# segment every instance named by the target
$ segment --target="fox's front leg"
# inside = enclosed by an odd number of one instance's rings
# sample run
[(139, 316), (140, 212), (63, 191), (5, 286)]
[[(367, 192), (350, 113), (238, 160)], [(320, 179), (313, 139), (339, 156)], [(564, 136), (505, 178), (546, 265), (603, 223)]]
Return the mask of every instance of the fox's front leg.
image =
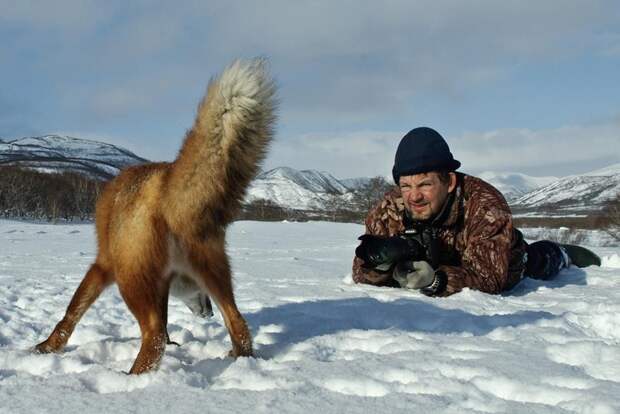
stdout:
[(35, 346), (35, 351), (39, 353), (49, 353), (60, 352), (65, 346), (79, 321), (83, 315), (105, 288), (111, 284), (112, 280), (111, 273), (107, 271), (99, 264), (95, 263), (90, 268), (74, 294), (63, 318), (57, 325), (48, 338), (43, 342)]

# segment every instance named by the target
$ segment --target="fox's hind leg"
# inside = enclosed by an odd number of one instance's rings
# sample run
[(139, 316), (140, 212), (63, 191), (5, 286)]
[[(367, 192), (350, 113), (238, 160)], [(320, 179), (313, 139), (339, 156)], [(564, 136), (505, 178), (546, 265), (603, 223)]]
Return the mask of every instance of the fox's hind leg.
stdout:
[(157, 369), (165, 351), (167, 331), (166, 330), (164, 309), (167, 305), (168, 283), (161, 280), (153, 281), (152, 275), (157, 273), (152, 271), (144, 274), (129, 274), (117, 278), (120, 293), (128, 307), (138, 322), (141, 332), (141, 347), (129, 374), (140, 374), (153, 369)]
[(167, 345), (173, 345), (180, 346), (180, 343), (171, 340), (168, 331), (168, 305), (170, 293), (169, 292), (170, 290), (168, 286), (167, 292), (162, 299), (161, 306), (161, 313), (163, 318), (163, 322), (165, 329), (165, 336)]
[(204, 245), (190, 253), (190, 261), (207, 289), (210, 295), (215, 301), (223, 317), (232, 342), (232, 348), (230, 355), (235, 357), (242, 356), (249, 356), (253, 354), (251, 336), (245, 320), (239, 311), (235, 302), (233, 291), (231, 272), (228, 258), (225, 252), (223, 242), (212, 241), (210, 244)]
[(46, 340), (35, 347), (35, 351), (41, 353), (60, 352), (66, 344), (70, 337), (76, 325), (87, 310), (98, 297), (104, 289), (112, 283), (112, 277), (111, 273), (105, 270), (99, 264), (94, 263), (90, 268), (74, 294), (63, 318), (56, 326), (51, 335)]

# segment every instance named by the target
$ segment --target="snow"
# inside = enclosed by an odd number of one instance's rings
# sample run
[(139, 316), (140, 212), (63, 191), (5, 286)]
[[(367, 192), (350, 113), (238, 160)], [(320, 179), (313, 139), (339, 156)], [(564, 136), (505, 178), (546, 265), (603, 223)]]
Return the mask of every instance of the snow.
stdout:
[(258, 176), (256, 180), (270, 180), (270, 179), (291, 181), (299, 186), (316, 193), (326, 193), (343, 194), (350, 190), (329, 173), (324, 171), (310, 170), (305, 170), (299, 171), (289, 167), (279, 167), (263, 173)]
[(324, 200), (317, 194), (287, 179), (279, 177), (270, 177), (272, 178), (257, 179), (252, 182), (247, 192), (245, 202), (249, 203), (256, 200), (268, 200), (273, 202), (278, 205), (295, 209), (320, 209)]
[(519, 229), (527, 239), (536, 240), (552, 240), (559, 243), (572, 244), (577, 244), (601, 247), (613, 247), (619, 245), (619, 241), (603, 230), (596, 230), (574, 229), (563, 227), (554, 228), (542, 227), (523, 227)]
[(344, 203), (351, 198), (348, 188), (327, 172), (312, 170), (304, 170), (300, 171), (287, 167), (279, 167), (260, 174), (251, 184), (245, 199), (246, 204), (258, 200), (268, 200), (282, 207), (300, 210), (325, 209), (325, 205), (336, 199), (341, 199)]
[(547, 185), (557, 180), (559, 178), (553, 176), (535, 177), (519, 173), (512, 173), (508, 172), (500, 173), (491, 171), (487, 171), (478, 175), (478, 177), (490, 183), (502, 193), (507, 200), (514, 200), (536, 189)]
[(44, 154), (57, 153), (66, 156), (93, 158), (97, 159), (102, 158), (114, 160), (115, 159), (123, 160), (129, 156), (137, 157), (126, 150), (119, 148), (107, 143), (59, 135), (47, 135), (36, 137), (26, 137), (7, 142), (7, 148), (9, 149), (38, 151)]
[(563, 178), (537, 190), (531, 192), (518, 199), (515, 204), (526, 206), (537, 206), (555, 203), (567, 203), (569, 207), (575, 207), (593, 205), (600, 205), (608, 200), (612, 199), (620, 193), (620, 174), (610, 176), (602, 175), (586, 175)]
[(620, 269), (620, 256), (617, 254), (613, 254), (613, 255), (602, 258), (602, 267), (615, 268), (616, 268)]
[(611, 176), (620, 174), (620, 163), (618, 163), (587, 173), (583, 174), (583, 175), (592, 176)]
[(588, 173), (563, 177), (542, 187), (531, 191), (514, 201), (512, 205), (523, 207), (552, 207), (556, 204), (556, 209), (562, 210), (564, 216), (570, 210), (598, 210), (603, 205), (620, 194), (620, 162)]
[[(36, 169), (40, 171), (74, 171), (81, 172), (88, 171), (96, 176), (103, 175), (106, 180), (109, 176), (118, 174), (119, 169), (131, 165), (140, 164), (146, 161), (125, 149), (106, 143), (58, 135), (47, 135), (36, 137), (27, 137), (5, 142), (0, 142), (0, 161), (13, 164)], [(98, 170), (97, 174), (91, 170)]]
[(109, 288), (82, 319), (63, 354), (38, 356), (29, 350), (51, 332), (96, 252), (93, 225), (49, 225), (0, 220), (0, 413), (230, 412), (340, 413), (344, 412), (541, 413), (620, 413), (620, 250), (616, 248), (593, 248), (604, 259), (602, 268), (567, 269), (554, 281), (527, 280), (505, 295), (489, 295), (470, 290), (445, 298), (428, 298), (417, 292), (352, 284), (350, 272), (352, 253), (363, 227), (355, 224), (238, 222), (230, 226), (228, 248), (234, 271), (237, 302), (253, 333), (256, 357), (234, 359), (225, 356), (231, 344), (218, 311), (212, 319), (197, 319), (179, 300), (170, 300), (169, 335), (182, 346), (168, 346), (160, 371), (140, 376), (126, 376), (140, 345), (138, 327), (115, 288)]
[[(372, 179), (372, 177), (358, 177), (354, 178), (350, 178), (340, 179), (338, 180), (347, 188), (352, 191), (360, 189), (367, 185)], [(389, 178), (389, 179), (391, 183), (392, 178)]]

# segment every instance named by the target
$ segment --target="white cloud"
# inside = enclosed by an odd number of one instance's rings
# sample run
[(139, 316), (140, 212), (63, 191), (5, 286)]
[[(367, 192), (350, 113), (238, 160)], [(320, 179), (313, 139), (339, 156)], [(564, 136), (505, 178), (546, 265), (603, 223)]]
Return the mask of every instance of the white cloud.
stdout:
[[(100, 85), (111, 84), (125, 74), (149, 74), (201, 81), (234, 57), (265, 54), (273, 57), (274, 67), (283, 79), (283, 94), (288, 111), (295, 112), (319, 113), (332, 119), (358, 118), (395, 111), (421, 92), (457, 97), (480, 86), (510, 78), (515, 66), (533, 61), (539, 62), (580, 54), (595, 48), (608, 55), (616, 49), (603, 36), (607, 26), (618, 18), (614, 1), (499, 2), (495, 1), (396, 1), (385, 2), (333, 1), (294, 2), (279, 0), (259, 2), (230, 1), (146, 2), (106, 2), (63, 0), (62, 2), (4, 1), (0, 4), (5, 21), (24, 25), (26, 40), (20, 43), (20, 49), (36, 46), (36, 35), (57, 36), (56, 43), (72, 46), (38, 50), (52, 75), (55, 67), (64, 72), (71, 66), (98, 74)], [(58, 33), (44, 33), (48, 26), (69, 30)]]
[[(573, 171), (585, 172), (593, 162), (605, 162), (609, 164), (620, 162), (620, 120), (611, 120), (600, 124), (567, 126), (553, 129), (536, 130), (520, 129), (507, 129), (466, 133), (458, 136), (444, 135), (455, 158), (462, 162), (462, 170), (473, 173), (489, 170), (500, 172), (520, 172), (532, 175), (544, 175), (555, 171), (555, 175), (566, 175), (566, 165), (573, 164)], [(300, 168), (325, 169), (340, 178), (383, 175), (390, 176), (397, 144), (407, 131), (395, 132), (362, 131), (356, 133), (308, 134), (276, 143), (268, 161), (268, 168), (284, 165)]]
[(381, 175), (390, 176), (396, 146), (401, 134), (394, 132), (361, 131), (349, 133), (306, 134), (276, 141), (273, 146), (266, 163), (266, 168), (273, 168), (279, 166), (290, 166), (297, 169), (315, 169), (328, 171), (338, 178), (344, 178)]
[[(441, 112), (443, 103), (455, 103), (452, 111), (488, 98), (493, 85), (510, 91), (548, 62), (561, 69), (565, 63), (595, 54), (601, 59), (615, 59), (618, 49), (620, 9), (615, 0), (563, 0), (539, 2), (513, 2), (489, 0), (461, 1), (332, 1), (292, 2), (287, 0), (245, 1), (134, 1), (61, 0), (54, 2), (0, 0), (0, 34), (8, 33), (12, 38), (0, 47), (0, 73), (10, 95), (20, 95), (33, 110), (20, 115), (22, 119), (55, 119), (54, 129), (80, 129), (133, 138), (127, 145), (148, 158), (169, 159), (176, 153), (166, 135), (179, 124), (178, 138), (189, 124), (208, 79), (235, 58), (265, 54), (272, 58), (273, 70), (281, 87), (280, 129), (302, 131), (293, 136), (281, 136), (267, 162), (272, 166), (283, 164), (298, 168), (323, 168), (341, 177), (365, 175), (389, 175), (397, 142), (406, 131), (380, 132), (383, 127), (416, 120), (427, 98), (434, 111)], [(551, 150), (555, 161), (575, 162), (615, 156), (611, 149), (617, 141), (617, 125), (577, 126), (543, 130), (509, 129), (486, 131), (483, 119), (479, 122), (481, 131), (447, 137), (467, 169), (536, 169)], [(323, 130), (346, 131), (327, 134), (302, 132)], [(27, 78), (37, 85), (30, 90), (22, 81)], [(446, 111), (446, 126), (451, 129), (450, 112)], [(2, 125), (16, 125), (9, 119), (2, 119)], [(35, 116), (34, 112), (43, 110), (46, 116)], [(444, 113), (431, 113), (434, 120)]]
[(620, 122), (610, 121), (605, 123), (590, 125), (575, 125), (543, 130), (509, 129), (481, 132), (469, 132), (450, 141), (454, 155), (459, 157), (465, 168), (471, 171), (491, 170), (524, 172), (539, 170), (551, 170), (555, 164), (563, 167), (568, 164), (588, 164), (598, 160), (609, 160), (609, 164), (620, 161)]

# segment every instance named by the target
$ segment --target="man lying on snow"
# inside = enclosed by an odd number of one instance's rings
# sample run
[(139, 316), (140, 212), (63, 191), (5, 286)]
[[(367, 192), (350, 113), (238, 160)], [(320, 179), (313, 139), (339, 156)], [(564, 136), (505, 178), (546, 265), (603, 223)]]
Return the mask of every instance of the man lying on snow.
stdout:
[(499, 191), (481, 179), (455, 171), (461, 166), (460, 162), (454, 159), (444, 138), (433, 129), (422, 127), (414, 129), (404, 136), (397, 149), (393, 171), (393, 178), (398, 187), (384, 195), (384, 199), (370, 211), (366, 219), (366, 234), (359, 238), (363, 241), (356, 250), (352, 273), (354, 282), (417, 289), (428, 296), (449, 296), (467, 287), (489, 293), (497, 293), (511, 289), (525, 276), (540, 279), (550, 279), (572, 264), (581, 267), (600, 264), (600, 257), (580, 246), (562, 245), (549, 241), (539, 241), (528, 245), (519, 230), (513, 227), (512, 216), (506, 201)]

